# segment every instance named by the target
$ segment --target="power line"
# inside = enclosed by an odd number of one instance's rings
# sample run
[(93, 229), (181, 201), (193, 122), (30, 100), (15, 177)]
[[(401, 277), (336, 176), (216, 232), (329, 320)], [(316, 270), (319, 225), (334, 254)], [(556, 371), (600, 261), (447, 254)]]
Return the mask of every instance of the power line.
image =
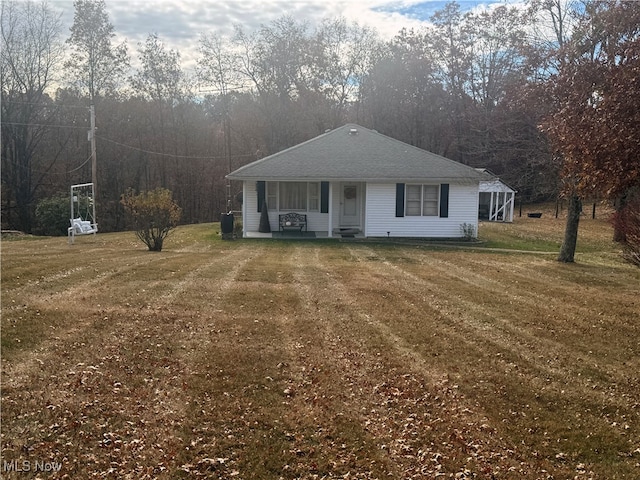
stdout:
[[(96, 135), (96, 138), (115, 144), (122, 147), (152, 155), (181, 159), (207, 159), (211, 160), (226, 159), (228, 158), (224, 155), (220, 156), (203, 156), (183, 155), (179, 155), (159, 152), (148, 150), (119, 142), (108, 138)], [(33, 126), (55, 128), (65, 128), (85, 130), (90, 127), (84, 126), (62, 125), (10, 122), (2, 122), (3, 125), (24, 126)], [(236, 154), (231, 156), (235, 158), (255, 157), (255, 154)]]
[(12, 105), (28, 105), (44, 107), (50, 108), (54, 109), (60, 107), (86, 110), (89, 108), (85, 106), (63, 104), (58, 103), (50, 104), (34, 102), (22, 102), (7, 100), (3, 100), (2, 103)]
[[(125, 144), (120, 142), (96, 135), (96, 138), (133, 150), (153, 155), (175, 158), (180, 159), (211, 159), (209, 160), (225, 159), (228, 157), (224, 156), (200, 156), (180, 155), (158, 152), (144, 149)], [(233, 155), (233, 157), (255, 157), (255, 154), (240, 154), (238, 155)]]
[(91, 160), (92, 156), (90, 155), (82, 164), (75, 168), (64, 173), (67, 174), (72, 173), (78, 170), (84, 166)]
[[(75, 172), (79, 170), (83, 167), (92, 159), (90, 155), (83, 163), (76, 167), (70, 170), (62, 172), (56, 172), (37, 170), (31, 169), (30, 172), (34, 173), (46, 175), (66, 175)], [(11, 165), (16, 168), (23, 168), (26, 166), (20, 164), (16, 162), (11, 162)]]
[(2, 125), (25, 126), (44, 127), (57, 128), (61, 128), (80, 129), (85, 130), (89, 127), (85, 126), (64, 125), (48, 124), (29, 123), (9, 122), (2, 122), (1, 121)]

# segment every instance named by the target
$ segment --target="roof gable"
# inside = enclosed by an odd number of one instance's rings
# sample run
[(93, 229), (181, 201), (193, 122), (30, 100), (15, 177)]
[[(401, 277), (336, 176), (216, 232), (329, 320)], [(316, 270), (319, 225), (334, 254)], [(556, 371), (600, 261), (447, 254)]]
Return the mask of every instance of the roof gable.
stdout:
[(470, 181), (477, 182), (484, 176), (472, 168), (457, 162), (399, 141), (355, 124), (347, 124), (277, 153), (251, 163), (232, 172), (228, 177), (233, 180), (293, 180), (307, 181), (334, 180), (367, 181), (426, 181), (443, 182)]
[(484, 168), (477, 168), (475, 169), (486, 177), (480, 181), (479, 188), (479, 192), (498, 192), (517, 193), (517, 191), (510, 186), (504, 182), (496, 175), (488, 169)]

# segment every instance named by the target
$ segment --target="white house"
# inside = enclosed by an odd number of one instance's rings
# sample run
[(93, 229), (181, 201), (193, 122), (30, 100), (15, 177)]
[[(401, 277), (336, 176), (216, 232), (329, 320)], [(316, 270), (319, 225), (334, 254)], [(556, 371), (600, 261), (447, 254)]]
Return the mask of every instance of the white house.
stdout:
[(238, 169), (228, 175), (229, 179), (243, 182), (243, 201), (242, 216), (244, 237), (272, 236), (278, 234), (260, 234), (260, 215), (266, 201), (271, 231), (280, 231), (280, 215), (293, 212), (304, 216), (305, 225), (298, 229), (301, 234), (322, 237), (346, 236), (383, 237), (460, 238), (471, 230), (477, 234), (479, 182), (487, 179), (486, 174), (454, 161), (407, 144), (354, 124), (347, 124), (280, 152), (261, 159)]

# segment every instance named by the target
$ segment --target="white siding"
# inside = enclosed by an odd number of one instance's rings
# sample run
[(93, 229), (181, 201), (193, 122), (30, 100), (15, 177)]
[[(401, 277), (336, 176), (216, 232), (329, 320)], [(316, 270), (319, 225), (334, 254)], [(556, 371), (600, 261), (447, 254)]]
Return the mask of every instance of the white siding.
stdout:
[[(306, 212), (308, 225), (307, 227), (308, 231), (322, 231), (326, 232), (328, 229), (328, 225), (329, 215), (325, 213), (313, 212)], [(275, 225), (277, 231), (278, 227), (278, 221), (276, 218), (276, 223), (271, 225)]]
[(395, 217), (396, 195), (396, 186), (393, 182), (388, 184), (367, 184), (365, 233), (366, 237), (412, 237), (435, 238), (455, 238), (463, 236), (461, 225), (465, 223), (473, 225), (477, 235), (478, 217), (478, 185), (462, 185), (450, 184), (448, 218), (425, 216)]
[(243, 195), (243, 232), (257, 232), (259, 228), (260, 213), (257, 210), (257, 198), (256, 181), (252, 182), (244, 182)]
[[(425, 216), (395, 217), (396, 183), (363, 185), (364, 233), (366, 237), (386, 237), (388, 232), (390, 237), (454, 238), (463, 237), (461, 225), (466, 223), (474, 226), (474, 230), (477, 235), (478, 221), (478, 185), (462, 185), (450, 184), (449, 197), (449, 217), (444, 218)], [(243, 212), (244, 232), (258, 232), (260, 215), (257, 211), (257, 200), (256, 181), (245, 182)], [(308, 231), (328, 232), (329, 215), (316, 212), (307, 212)], [(340, 199), (341, 192), (340, 183), (336, 182), (331, 186), (332, 202), (333, 228), (339, 227)], [(278, 231), (278, 214), (287, 212), (269, 211), (269, 217), (272, 231)]]

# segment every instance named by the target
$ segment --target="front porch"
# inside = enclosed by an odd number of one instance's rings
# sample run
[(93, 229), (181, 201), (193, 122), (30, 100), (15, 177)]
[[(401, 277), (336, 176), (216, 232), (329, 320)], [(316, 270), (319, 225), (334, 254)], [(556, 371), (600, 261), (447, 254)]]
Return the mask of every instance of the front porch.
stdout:
[[(323, 181), (311, 182), (256, 181), (243, 183), (243, 238), (282, 238), (293, 239), (316, 238), (364, 238), (365, 226), (365, 207), (366, 183), (362, 182)], [(304, 226), (299, 230), (292, 228), (282, 228), (281, 223), (282, 215), (297, 214), (304, 219)], [(265, 204), (271, 232), (262, 232), (260, 217)]]

